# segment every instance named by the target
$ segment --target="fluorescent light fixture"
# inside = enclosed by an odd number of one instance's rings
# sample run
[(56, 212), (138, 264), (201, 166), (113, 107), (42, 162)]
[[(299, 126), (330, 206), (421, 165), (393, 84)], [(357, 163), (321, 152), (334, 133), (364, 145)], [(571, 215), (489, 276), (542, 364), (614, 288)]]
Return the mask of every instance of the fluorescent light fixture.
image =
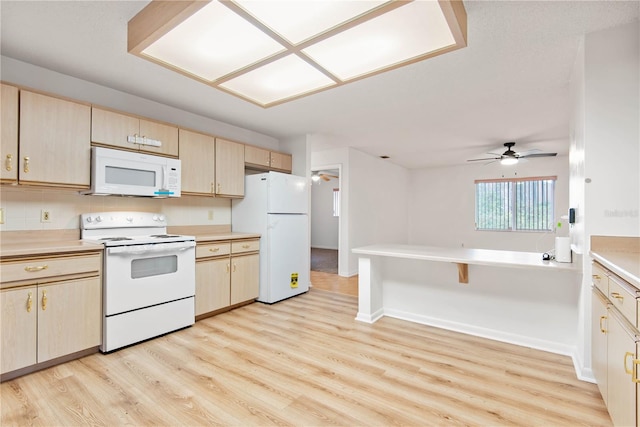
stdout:
[(518, 163), (518, 158), (514, 157), (505, 157), (501, 159), (500, 162), (503, 165), (513, 165)]
[(170, 1), (153, 0), (128, 23), (128, 48), (129, 52), (261, 106), (268, 107), (416, 62), (466, 46), (466, 12), (461, 0), (279, 0), (192, 0)]

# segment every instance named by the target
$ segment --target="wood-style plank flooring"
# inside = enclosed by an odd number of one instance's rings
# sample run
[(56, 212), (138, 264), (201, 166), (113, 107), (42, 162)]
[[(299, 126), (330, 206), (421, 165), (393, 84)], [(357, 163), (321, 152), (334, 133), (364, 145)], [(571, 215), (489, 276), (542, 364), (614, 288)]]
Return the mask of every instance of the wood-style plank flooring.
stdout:
[(313, 288), (354, 296), (358, 296), (358, 276), (344, 277), (329, 273), (316, 271), (311, 271), (310, 277)]
[(1, 425), (69, 426), (74, 425), (169, 425), (173, 426), (200, 425), (397, 426), (469, 425), (476, 426), (541, 426), (612, 425), (596, 386), (576, 379), (570, 358), (388, 318), (371, 325), (355, 321), (358, 298), (314, 289), (307, 293), (273, 305), (256, 303), (197, 322), (195, 326), (106, 355), (96, 354), (1, 384)]

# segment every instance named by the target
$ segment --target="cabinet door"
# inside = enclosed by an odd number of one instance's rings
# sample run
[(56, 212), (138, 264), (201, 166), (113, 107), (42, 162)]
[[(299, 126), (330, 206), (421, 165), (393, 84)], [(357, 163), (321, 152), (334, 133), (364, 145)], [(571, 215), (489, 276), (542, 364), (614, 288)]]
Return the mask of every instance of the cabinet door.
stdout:
[(181, 129), (179, 130), (180, 152), (181, 168), (182, 172), (181, 183), (182, 187), (181, 190), (183, 194), (202, 194), (212, 196), (215, 192), (215, 139), (210, 136)]
[(631, 373), (633, 366), (633, 359), (637, 358), (635, 341), (630, 329), (627, 325), (610, 310), (608, 336), (608, 409), (615, 426), (636, 426), (636, 385), (633, 381)]
[(260, 167), (258, 168), (267, 170), (270, 166), (270, 151), (261, 148), (250, 146), (245, 146), (245, 164), (252, 166)]
[(272, 152), (270, 154), (270, 162), (271, 168), (281, 171), (290, 173), (292, 170), (292, 155), (280, 153)]
[(229, 258), (222, 258), (196, 262), (196, 282), (195, 305), (195, 314), (196, 316), (217, 310), (229, 306), (230, 300), (230, 269)]
[(593, 373), (606, 406), (608, 404), (607, 389), (607, 344), (608, 312), (606, 299), (594, 287), (592, 293), (592, 364)]
[(92, 110), (91, 141), (97, 143), (105, 145), (133, 150), (138, 150), (138, 145), (127, 141), (128, 136), (139, 135), (140, 131), (140, 121), (138, 118), (94, 107)]
[(259, 296), (259, 255), (257, 254), (242, 256), (236, 256), (231, 258), (232, 269), (231, 284), (231, 305), (255, 299)]
[(101, 301), (101, 282), (99, 277), (65, 281), (38, 287), (38, 326), (37, 355), (38, 363), (100, 345), (101, 337), (102, 306)]
[(88, 188), (90, 181), (90, 142), (91, 108), (87, 105), (22, 90), (20, 94), (20, 156), (19, 181), (25, 183), (34, 183), (56, 185), (69, 187)]
[(0, 125), (1, 127), (0, 146), (1, 168), (0, 177), (3, 182), (17, 182), (18, 176), (18, 168), (17, 164), (18, 158), (18, 91), (17, 87), (1, 84), (1, 109), (0, 113), (1, 119)]
[(216, 195), (223, 197), (244, 197), (244, 145), (239, 143), (216, 138), (215, 172), (216, 180)]
[(2, 338), (0, 350), (0, 358), (1, 374), (28, 366), (36, 364), (37, 314), (37, 291), (35, 286), (30, 286), (17, 289), (4, 290), (0, 292), (0, 330)]
[(140, 135), (151, 139), (161, 141), (161, 146), (157, 147), (148, 145), (140, 145), (140, 151), (149, 152), (147, 153), (165, 155), (174, 157), (178, 157), (179, 152), (178, 147), (178, 128), (176, 126), (140, 119)]

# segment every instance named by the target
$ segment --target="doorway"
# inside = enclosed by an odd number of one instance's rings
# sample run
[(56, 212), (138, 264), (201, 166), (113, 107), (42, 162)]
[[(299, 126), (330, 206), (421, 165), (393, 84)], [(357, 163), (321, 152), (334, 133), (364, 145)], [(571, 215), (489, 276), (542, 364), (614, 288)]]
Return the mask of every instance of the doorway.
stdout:
[(331, 274), (338, 274), (339, 270), (340, 214), (341, 195), (340, 190), (340, 166), (329, 166), (320, 168), (312, 168), (311, 175), (312, 179), (311, 190), (311, 270)]

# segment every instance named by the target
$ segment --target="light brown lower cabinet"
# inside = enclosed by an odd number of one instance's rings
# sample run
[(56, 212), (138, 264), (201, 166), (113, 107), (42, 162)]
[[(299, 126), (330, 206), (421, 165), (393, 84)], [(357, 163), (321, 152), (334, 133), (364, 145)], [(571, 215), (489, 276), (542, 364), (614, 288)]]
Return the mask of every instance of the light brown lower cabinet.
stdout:
[(0, 352), (1, 370), (2, 374), (84, 350), (99, 345), (101, 340), (101, 278), (95, 277), (61, 281), (9, 289), (0, 291), (2, 346)]
[(240, 304), (254, 301), (259, 295), (259, 239), (233, 241), (228, 241), (208, 243), (198, 243), (196, 250), (196, 282), (195, 313), (197, 318), (202, 318), (233, 307)]
[[(637, 299), (640, 291), (601, 265), (594, 262), (592, 310), (592, 367), (595, 378), (614, 425), (615, 426), (637, 426), (640, 421), (640, 390), (638, 386), (640, 382), (640, 352), (639, 347), (640, 333), (638, 326)], [(607, 294), (602, 293), (606, 290)]]

